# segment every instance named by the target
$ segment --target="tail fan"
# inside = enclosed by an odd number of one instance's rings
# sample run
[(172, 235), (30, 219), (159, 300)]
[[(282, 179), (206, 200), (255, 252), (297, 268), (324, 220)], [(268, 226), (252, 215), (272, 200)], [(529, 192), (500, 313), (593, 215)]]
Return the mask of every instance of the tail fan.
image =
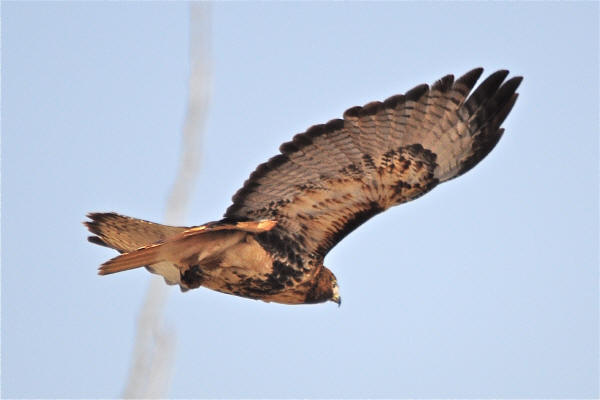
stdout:
[(269, 231), (276, 225), (276, 221), (270, 220), (232, 222), (221, 221), (209, 223), (205, 225), (188, 228), (167, 226), (111, 213), (92, 213), (87, 215), (92, 220), (84, 223), (92, 233), (99, 235), (88, 238), (91, 242), (113, 248), (123, 253), (102, 264), (99, 270), (99, 275), (105, 275), (160, 263), (164, 261), (175, 263), (194, 256), (197, 260), (221, 252), (233, 243), (242, 239), (245, 233), (257, 233)]
[(144, 246), (149, 245), (176, 235), (188, 229), (188, 227), (176, 227), (164, 225), (121, 215), (111, 212), (107, 213), (90, 213), (86, 216), (92, 220), (83, 222), (90, 232), (96, 235), (88, 237), (88, 241), (92, 243), (112, 248), (122, 253), (130, 252)]

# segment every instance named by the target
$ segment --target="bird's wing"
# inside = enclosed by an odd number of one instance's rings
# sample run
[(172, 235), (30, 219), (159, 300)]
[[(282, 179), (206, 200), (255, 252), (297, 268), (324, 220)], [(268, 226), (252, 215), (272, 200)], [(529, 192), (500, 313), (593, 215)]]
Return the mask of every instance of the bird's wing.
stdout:
[(419, 197), (440, 183), (456, 177), (469, 170), (488, 154), (501, 137), (503, 130), (500, 126), (516, 101), (516, 90), (523, 78), (515, 77), (505, 81), (509, 71), (499, 71), (492, 74), (468, 96), (483, 70), (478, 67), (455, 81), (452, 75), (445, 76), (432, 86), (420, 85), (402, 95), (393, 96), (382, 102), (373, 102), (361, 107), (353, 107), (345, 112), (343, 118), (312, 127), (280, 147), (281, 153), (258, 167), (232, 199), (233, 203), (226, 211), (225, 218), (254, 220), (263, 219), (277, 220), (277, 229), (310, 254), (322, 257), (343, 238), (366, 220), (390, 207)]

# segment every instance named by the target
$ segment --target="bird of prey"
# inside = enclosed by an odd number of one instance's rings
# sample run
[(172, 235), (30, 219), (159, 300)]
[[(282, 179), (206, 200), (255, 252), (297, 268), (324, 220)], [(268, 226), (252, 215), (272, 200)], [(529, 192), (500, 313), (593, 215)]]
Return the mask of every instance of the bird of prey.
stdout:
[(404, 94), (348, 109), (341, 118), (314, 126), (280, 146), (280, 153), (257, 167), (236, 194), (221, 220), (194, 227), (177, 227), (158, 224), (113, 213), (90, 213), (85, 224), (94, 235), (88, 241), (115, 249), (122, 253), (101, 265), (99, 275), (105, 275), (145, 266), (151, 272), (162, 275), (167, 283), (179, 285), (183, 291), (203, 286), (221, 292), (253, 299), (286, 304), (313, 304), (328, 301), (341, 302), (336, 276), (322, 264), (328, 252), (347, 235), (370, 218), (392, 207), (420, 197), (441, 183), (463, 174), (482, 160), (498, 142), (504, 131), (501, 125), (514, 105), (521, 76), (508, 79), (508, 71), (500, 70), (490, 75), (473, 91), (484, 69), (476, 68), (456, 80), (452, 75), (446, 75), (431, 86), (419, 85)]

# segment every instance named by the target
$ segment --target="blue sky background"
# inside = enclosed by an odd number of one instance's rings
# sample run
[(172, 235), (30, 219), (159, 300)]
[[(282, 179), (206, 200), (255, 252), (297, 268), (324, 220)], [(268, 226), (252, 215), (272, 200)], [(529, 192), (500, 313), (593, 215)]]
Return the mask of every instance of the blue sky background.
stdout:
[[(169, 397), (598, 397), (598, 104), (598, 3), (223, 3), (212, 6), (213, 92), (205, 134), (203, 165), (187, 222), (193, 225), (220, 218), (232, 196), (256, 165), (275, 154), (280, 143), (311, 126), (340, 116), (345, 109), (405, 91), (416, 85), (483, 65), (487, 74), (502, 67), (524, 77), (519, 100), (504, 125), (507, 133), (493, 152), (467, 175), (439, 187), (423, 198), (376, 217), (340, 243), (324, 261), (338, 276), (344, 305), (286, 306), (246, 300), (201, 289), (183, 294), (171, 287), (165, 318), (177, 336), (175, 367)], [(113, 397), (121, 395), (129, 367), (137, 315), (150, 278), (144, 269), (101, 278), (95, 268), (115, 252), (89, 244), (81, 222), (88, 211), (112, 211), (159, 222), (177, 169), (188, 77), (188, 6), (184, 3), (2, 3), (2, 397)]]

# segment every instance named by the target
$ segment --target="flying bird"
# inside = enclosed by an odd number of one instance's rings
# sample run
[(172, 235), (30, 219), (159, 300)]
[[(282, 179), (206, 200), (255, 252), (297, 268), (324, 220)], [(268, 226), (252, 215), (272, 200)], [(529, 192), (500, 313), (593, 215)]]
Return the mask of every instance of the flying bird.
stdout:
[(419, 85), (404, 94), (348, 109), (341, 118), (314, 126), (280, 146), (280, 153), (257, 167), (236, 194), (221, 220), (194, 227), (173, 227), (111, 213), (90, 213), (85, 224), (94, 235), (89, 237), (90, 242), (112, 248), (122, 253), (101, 265), (99, 275), (105, 275), (145, 266), (151, 272), (162, 275), (168, 284), (178, 284), (182, 291), (202, 287), (242, 297), (286, 304), (311, 304), (331, 301), (341, 303), (336, 277), (323, 263), (328, 252), (347, 235), (369, 219), (391, 207), (420, 197), (441, 183), (462, 175), (482, 160), (498, 142), (504, 131), (501, 125), (515, 103), (521, 77), (506, 79), (509, 71), (501, 70), (490, 75), (473, 91), (483, 69), (477, 68), (455, 80), (452, 74), (443, 77), (431, 86)]

